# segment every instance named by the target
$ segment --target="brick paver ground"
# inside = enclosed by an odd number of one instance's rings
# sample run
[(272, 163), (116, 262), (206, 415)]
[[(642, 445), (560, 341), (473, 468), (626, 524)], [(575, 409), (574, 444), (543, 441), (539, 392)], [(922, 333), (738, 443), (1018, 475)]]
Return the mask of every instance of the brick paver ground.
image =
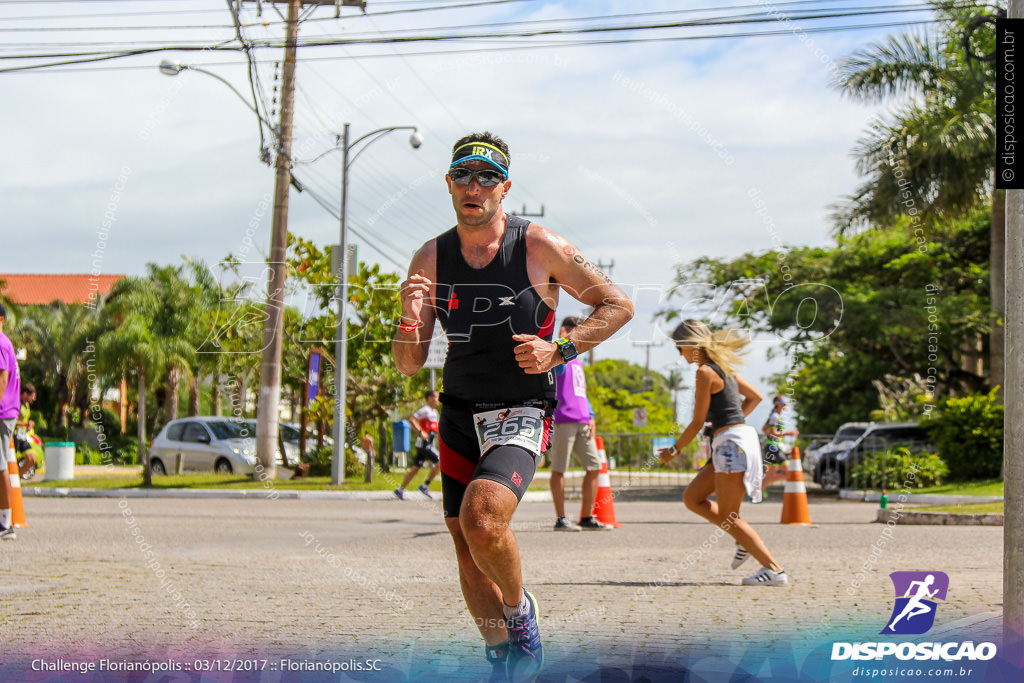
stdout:
[[(18, 530), (18, 540), (0, 543), (0, 630), (3, 646), (0, 680), (16, 680), (32, 662), (122, 660), (172, 661), (189, 667), (236, 657), (266, 659), (277, 667), (250, 678), (222, 673), (207, 680), (470, 680), (485, 675), (480, 639), (459, 594), (454, 557), (438, 504), (412, 493), (409, 501), (98, 499), (26, 498), (27, 529)], [(675, 502), (616, 502), (616, 515), (625, 526), (612, 532), (554, 533), (551, 503), (523, 503), (513, 523), (522, 552), (525, 582), (539, 600), (548, 665), (543, 680), (577, 680), (598, 667), (623, 673), (604, 680), (658, 680), (658, 672), (702, 671), (703, 680), (725, 679), (740, 665), (757, 675), (762, 657), (786, 659), (788, 650), (839, 640), (877, 640), (893, 605), (892, 570), (940, 570), (950, 575), (950, 590), (928, 638), (997, 640), (1000, 626), (1002, 527), (888, 527), (874, 522), (875, 507), (863, 503), (811, 501), (812, 527), (779, 525), (781, 502), (743, 506), (743, 516), (753, 523), (793, 579), (787, 588), (740, 587), (739, 580), (756, 569), (753, 560), (736, 572), (728, 568), (734, 544)], [(344, 661), (378, 659), (383, 672), (327, 676), (279, 671), (281, 656), (298, 663)], [(811, 670), (806, 663), (790, 677), (805, 680)], [(31, 680), (58, 680), (53, 673), (37, 672)]]

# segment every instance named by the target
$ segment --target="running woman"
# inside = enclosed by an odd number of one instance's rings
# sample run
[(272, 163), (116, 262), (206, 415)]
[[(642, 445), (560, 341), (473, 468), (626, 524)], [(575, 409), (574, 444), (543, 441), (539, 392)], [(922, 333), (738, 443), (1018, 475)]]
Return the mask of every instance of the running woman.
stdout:
[[(742, 585), (782, 586), (788, 584), (788, 575), (775, 560), (755, 530), (738, 515), (745, 491), (754, 503), (761, 501), (762, 455), (756, 431), (744, 421), (761, 400), (761, 394), (736, 373), (735, 365), (743, 362), (738, 353), (750, 342), (742, 333), (727, 329), (714, 333), (702, 322), (690, 319), (681, 323), (673, 332), (673, 339), (681, 356), (690, 364), (696, 364), (696, 395), (692, 421), (671, 447), (660, 450), (659, 459), (667, 465), (704, 428), (705, 422), (710, 421), (713, 434), (711, 459), (700, 470), (684, 491), (683, 500), (686, 507), (724, 530), (735, 539), (737, 546), (731, 566), (737, 569), (751, 554), (762, 566), (756, 573), (742, 580)], [(708, 500), (713, 493), (716, 501)]]
[[(509, 523), (534, 475), (549, 436), (550, 414), (555, 393), (553, 369), (609, 338), (633, 317), (633, 304), (617, 286), (559, 234), (503, 211), (502, 202), (510, 190), (508, 146), (488, 132), (468, 135), (455, 143), (446, 181), (457, 219), (456, 226), (423, 245), (413, 258), (407, 279), (401, 285), (401, 315), (392, 349), (397, 368), (410, 377), (425, 364), (435, 322), (439, 320), (450, 342), (443, 373), (439, 437), (444, 516), (455, 547), (464, 599), (484, 638), (486, 655), (493, 665), (493, 680), (535, 680), (544, 662), (538, 624), (537, 600), (524, 589), (518, 545)], [(593, 309), (589, 317), (565, 338), (551, 341), (560, 289)]]

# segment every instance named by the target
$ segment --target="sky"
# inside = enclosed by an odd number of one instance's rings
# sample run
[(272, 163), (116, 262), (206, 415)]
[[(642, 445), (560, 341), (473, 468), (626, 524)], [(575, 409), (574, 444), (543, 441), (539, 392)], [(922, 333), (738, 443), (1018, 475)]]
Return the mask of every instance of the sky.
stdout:
[[(382, 126), (417, 126), (425, 142), (413, 150), (403, 130), (376, 139), (350, 164), (349, 223), (362, 260), (402, 273), (416, 248), (455, 222), (443, 178), (453, 141), (468, 131), (492, 130), (510, 144), (512, 187), (505, 210), (539, 215), (531, 219), (564, 235), (634, 298), (638, 312), (627, 328), (597, 349), (598, 358), (624, 358), (644, 365), (649, 354), (651, 368), (665, 373), (680, 361), (653, 314), (666, 306), (675, 266), (703, 256), (730, 258), (748, 252), (831, 243), (830, 205), (853, 191), (858, 180), (850, 150), (882, 106), (848, 101), (832, 85), (836, 60), (889, 34), (923, 29), (917, 26), (809, 34), (809, 27), (927, 19), (927, 12), (799, 22), (788, 21), (794, 11), (883, 4), (822, 1), (773, 4), (764, 0), (686, 14), (659, 14), (604, 22), (656, 22), (735, 14), (770, 13), (762, 25), (704, 28), (703, 34), (772, 29), (779, 35), (526, 49), (535, 38), (299, 48), (292, 173), (308, 189), (290, 194), (289, 230), (322, 246), (339, 241), (339, 223), (312, 195), (338, 210), (341, 154), (331, 150), (346, 121), (353, 139)], [(0, 167), (5, 249), (0, 250), (0, 272), (143, 274), (147, 263), (180, 263), (183, 254), (214, 265), (231, 253), (257, 262), (269, 252), (274, 171), (260, 160), (259, 123), (239, 96), (210, 75), (187, 70), (172, 79), (158, 72), (159, 61), (168, 58), (211, 71), (248, 96), (250, 87), (239, 52), (161, 51), (72, 67), (0, 72), (5, 104), (0, 110), (7, 163)], [(234, 37), (227, 5), (219, 0), (48, 2), (14, 0), (0, 6), (0, 56), (61, 51), (68, 43), (123, 41), (207, 45)], [(457, 0), (369, 0), (366, 13), (346, 6), (337, 20), (332, 6), (311, 10), (299, 38), (366, 37), (403, 28), (437, 34), (462, 25), (578, 19), (546, 27), (593, 25), (577, 18), (676, 10), (708, 10), (707, 0), (584, 0), (471, 3), (439, 11), (401, 11), (453, 5)], [(255, 3), (244, 3), (241, 15), (247, 39), (281, 39), (284, 25), (267, 2), (258, 18)], [(757, 341), (743, 374), (770, 397), (769, 375), (787, 370), (785, 358), (766, 359), (773, 342)], [(256, 49), (261, 94), (276, 121), (276, 48)], [(595, 34), (594, 39), (701, 35), (701, 29)], [(564, 296), (557, 315), (580, 314), (582, 307)], [(3, 59), (0, 69), (45, 61)], [(768, 400), (753, 414), (754, 425), (767, 418)]]

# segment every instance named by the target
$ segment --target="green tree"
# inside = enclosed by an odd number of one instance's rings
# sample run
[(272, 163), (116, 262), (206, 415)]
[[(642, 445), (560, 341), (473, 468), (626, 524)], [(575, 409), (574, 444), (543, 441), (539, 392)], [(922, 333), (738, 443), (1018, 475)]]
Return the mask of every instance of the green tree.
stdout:
[(992, 55), (995, 51), (995, 37), (990, 20), (994, 10), (983, 7), (961, 7), (936, 1), (933, 5), (940, 20), (936, 35), (896, 35), (840, 60), (837, 87), (850, 97), (867, 102), (895, 102), (890, 114), (877, 118), (855, 149), (858, 171), (868, 179), (836, 211), (837, 228), (842, 232), (859, 225), (886, 228), (906, 216), (924, 235), (949, 218), (961, 217), (981, 206), (990, 208), (990, 300), (992, 321), (989, 338), (990, 387), (1003, 383), (1004, 193), (993, 193), (995, 156), (995, 62), (969, 58), (965, 43), (973, 54)]
[[(736, 327), (778, 342), (792, 359), (794, 399), (799, 403), (803, 432), (831, 433), (843, 422), (863, 420), (880, 407), (878, 391), (872, 382), (888, 374), (911, 377), (916, 372), (927, 380), (935, 397), (980, 391), (986, 378), (961, 367), (965, 343), (988, 331), (988, 214), (980, 209), (966, 219), (948, 222), (919, 244), (912, 222), (904, 218), (887, 230), (838, 237), (836, 247), (797, 247), (786, 253), (786, 263), (804, 284), (784, 288), (775, 276), (779, 263), (775, 252), (751, 253), (732, 259), (705, 258), (677, 267), (675, 296), (694, 295), (694, 286), (710, 299), (728, 292), (725, 303), (708, 315), (721, 327)], [(683, 314), (678, 309), (663, 310), (660, 316), (671, 320)]]
[(149, 262), (147, 266), (148, 276), (148, 287), (156, 298), (156, 304), (147, 317), (154, 337), (161, 347), (161, 357), (165, 365), (162, 374), (165, 379), (163, 423), (176, 419), (177, 415), (181, 381), (188, 375), (195, 361), (196, 351), (195, 339), (202, 313), (203, 302), (199, 288), (192, 286), (184, 276), (182, 266), (159, 266)]
[(84, 421), (85, 411), (81, 407), (88, 404), (90, 390), (85, 369), (86, 349), (88, 342), (95, 334), (96, 317), (92, 309), (85, 305), (56, 302), (51, 305), (21, 307), (15, 337), (26, 350), (28, 356), (21, 369), (22, 374), (33, 382), (47, 387), (54, 407), (53, 424), (62, 431), (69, 427), (69, 406), (79, 407), (79, 424)]
[(1004, 409), (993, 391), (988, 393), (971, 394), (945, 399), (922, 423), (936, 444), (939, 454), (948, 466), (951, 480), (962, 481), (1002, 477), (1004, 433)]
[(191, 343), (196, 350), (189, 371), (189, 393), (188, 412), (189, 416), (197, 416), (201, 412), (200, 404), (201, 384), (204, 377), (209, 376), (211, 385), (211, 413), (218, 416), (222, 415), (221, 389), (220, 376), (222, 365), (222, 352), (218, 350), (202, 351), (203, 344), (207, 341), (210, 330), (214, 328), (222, 314), (221, 303), (223, 299), (234, 300), (234, 294), (223, 290), (214, 273), (202, 260), (194, 259), (186, 256), (184, 259), (191, 291), (198, 305), (198, 316), (190, 331)]
[[(651, 371), (652, 390), (646, 391), (645, 367), (624, 360), (604, 359), (586, 368), (588, 396), (594, 411), (599, 433), (672, 433), (677, 431), (672, 399), (667, 388), (668, 382), (659, 372)], [(641, 407), (647, 411), (647, 428), (633, 427), (633, 410)]]
[(137, 428), (138, 452), (143, 464), (144, 485), (152, 485), (152, 477), (146, 439), (146, 394), (147, 380), (155, 383), (166, 366), (163, 345), (152, 329), (151, 313), (157, 309), (159, 297), (152, 282), (148, 278), (128, 277), (118, 282), (111, 291), (108, 304), (103, 310), (101, 333), (96, 344), (96, 357), (102, 371), (116, 376), (135, 377), (137, 384)]
[(265, 317), (262, 283), (241, 273), (239, 261), (230, 255), (221, 264), (221, 283), (215, 286), (207, 275), (193, 271), (192, 279), (203, 291), (203, 301), (214, 304), (204, 308), (198, 326), (196, 350), (199, 366), (211, 372), (211, 398), (214, 414), (221, 414), (222, 392), (228, 390), (232, 414), (241, 417), (249, 416), (246, 407), (250, 380), (258, 373), (261, 357), (263, 324)]
[[(395, 274), (382, 272), (379, 266), (360, 263), (357, 272), (350, 274), (348, 285), (348, 318), (346, 322), (347, 358), (346, 423), (349, 427), (348, 443), (358, 442), (353, 436), (364, 433), (373, 424), (381, 434), (383, 423), (390, 419), (390, 411), (397, 410), (400, 419), (422, 400), (422, 393), (428, 385), (428, 372), (422, 372), (410, 380), (398, 371), (391, 357), (391, 341), (400, 311), (398, 288), (401, 278)], [(330, 255), (308, 240), (289, 236), (289, 276), (291, 281), (304, 284), (311, 293), (319, 314), (306, 317), (301, 324), (301, 336), (307, 346), (316, 339), (333, 360), (336, 329), (336, 278), (330, 269)], [(333, 396), (334, 371), (325, 380), (325, 388)], [(296, 365), (295, 380), (300, 382), (304, 375), (304, 366)], [(378, 450), (383, 450), (383, 443), (378, 443)]]

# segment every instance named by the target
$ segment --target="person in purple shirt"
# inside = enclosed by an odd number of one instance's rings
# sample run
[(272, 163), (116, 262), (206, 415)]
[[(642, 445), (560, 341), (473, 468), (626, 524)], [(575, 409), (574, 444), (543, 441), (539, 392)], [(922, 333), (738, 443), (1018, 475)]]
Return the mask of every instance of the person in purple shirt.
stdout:
[[(583, 365), (579, 359), (575, 358), (564, 365), (555, 367), (557, 406), (553, 415), (553, 434), (550, 452), (551, 468), (550, 487), (557, 517), (554, 527), (554, 531), (609, 530), (614, 528), (592, 517), (598, 489), (598, 478), (601, 462), (592, 430), (592, 414), (586, 391), (586, 382)], [(585, 470), (582, 486), (582, 509), (588, 513), (582, 516), (579, 525), (574, 524), (566, 518), (564, 508), (564, 474), (569, 464), (570, 454), (574, 454)], [(559, 336), (563, 338), (583, 321), (578, 318), (569, 316), (562, 321)]]
[(7, 315), (7, 309), (0, 302), (0, 538), (12, 541), (15, 537), (11, 515), (11, 501), (12, 497), (10, 477), (8, 470), (8, 455), (15, 425), (20, 408), (20, 380), (18, 363), (12, 341), (2, 332)]

